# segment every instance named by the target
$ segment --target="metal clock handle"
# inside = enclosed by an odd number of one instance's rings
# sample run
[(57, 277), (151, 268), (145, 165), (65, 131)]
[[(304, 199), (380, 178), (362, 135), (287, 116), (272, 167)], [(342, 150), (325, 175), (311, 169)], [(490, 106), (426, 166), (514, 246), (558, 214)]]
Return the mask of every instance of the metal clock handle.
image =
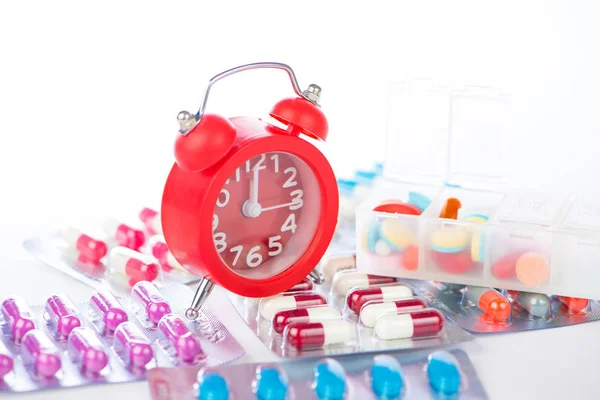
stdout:
[(243, 65), (224, 71), (210, 79), (204, 93), (203, 99), (197, 113), (193, 115), (187, 111), (183, 111), (178, 114), (178, 120), (180, 124), (180, 134), (186, 136), (201, 120), (204, 115), (210, 92), (213, 85), (220, 80), (232, 75), (249, 70), (262, 69), (278, 69), (286, 71), (292, 84), (294, 90), (297, 95), (314, 104), (319, 107), (319, 102), (321, 89), (318, 85), (312, 84), (304, 91), (301, 90), (294, 72), (290, 66), (284, 63), (268, 62), (257, 62)]

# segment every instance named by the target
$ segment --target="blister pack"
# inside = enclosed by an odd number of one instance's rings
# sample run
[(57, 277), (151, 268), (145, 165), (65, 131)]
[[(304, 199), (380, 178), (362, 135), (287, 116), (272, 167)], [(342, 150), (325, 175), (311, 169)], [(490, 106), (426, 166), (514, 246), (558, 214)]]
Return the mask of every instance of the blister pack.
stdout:
[(160, 213), (145, 207), (140, 213), (137, 223), (124, 222), (111, 218), (106, 218), (103, 222), (84, 229), (77, 227), (70, 227), (39, 237), (27, 240), (24, 244), (25, 249), (45, 264), (72, 277), (94, 288), (106, 285), (118, 293), (127, 293), (131, 287), (140, 281), (151, 281), (160, 287), (180, 283), (192, 283), (200, 279), (188, 272), (177, 262), (170, 252), (161, 233)]
[(407, 284), (412, 286), (417, 294), (444, 313), (446, 317), (462, 328), (474, 333), (494, 333), (523, 331), (554, 328), (573, 325), (600, 320), (600, 305), (594, 300), (562, 296), (556, 296), (537, 293), (451, 284), (437, 283), (429, 281), (407, 280), (401, 280)]
[(426, 298), (416, 297), (413, 287), (394, 278), (366, 274), (355, 270), (355, 260), (353, 256), (324, 258), (320, 265), (320, 281), (315, 283), (316, 279), (307, 278), (280, 295), (259, 299), (247, 298), (231, 294), (233, 304), (252, 330), (267, 347), (280, 357), (312, 357), (330, 354), (346, 354), (364, 352), (378, 352), (403, 349), (414, 349), (435, 347), (472, 339), (471, 335), (447, 320), (441, 312), (432, 307)]
[(25, 392), (99, 384), (117, 383), (144, 380), (151, 368), (180, 366), (213, 367), (235, 360), (244, 354), (243, 349), (214, 315), (219, 300), (216, 295), (208, 300), (198, 320), (188, 321), (183, 315), (192, 292), (185, 285), (175, 285), (160, 290), (150, 282), (141, 281), (134, 286), (130, 297), (118, 297), (108, 291), (98, 291), (85, 303), (75, 303), (65, 294), (52, 294), (43, 305), (29, 307), (24, 299), (17, 295), (7, 297), (1, 302), (0, 373), (0, 393)]
[(174, 369), (156, 368), (149, 373), (149, 381), (153, 400), (200, 400), (257, 399), (266, 400), (313, 399), (343, 400), (398, 399), (453, 399), (486, 400), (487, 395), (467, 354), (461, 350), (446, 351), (399, 353), (392, 355), (374, 355), (361, 354), (348, 357), (294, 360), (276, 364), (244, 364), (198, 370), (192, 369)]

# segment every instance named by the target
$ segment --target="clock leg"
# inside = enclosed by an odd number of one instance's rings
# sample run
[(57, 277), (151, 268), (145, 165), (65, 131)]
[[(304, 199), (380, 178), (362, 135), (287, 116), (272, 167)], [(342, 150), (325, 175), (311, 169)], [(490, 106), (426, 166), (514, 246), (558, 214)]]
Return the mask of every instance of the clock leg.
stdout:
[(194, 296), (190, 306), (186, 311), (185, 315), (187, 319), (194, 320), (198, 318), (200, 309), (214, 288), (215, 284), (206, 278), (202, 278), (197, 288)]
[(324, 279), (322, 275), (315, 269), (309, 273), (308, 277), (313, 283), (318, 284), (322, 284), (324, 281)]

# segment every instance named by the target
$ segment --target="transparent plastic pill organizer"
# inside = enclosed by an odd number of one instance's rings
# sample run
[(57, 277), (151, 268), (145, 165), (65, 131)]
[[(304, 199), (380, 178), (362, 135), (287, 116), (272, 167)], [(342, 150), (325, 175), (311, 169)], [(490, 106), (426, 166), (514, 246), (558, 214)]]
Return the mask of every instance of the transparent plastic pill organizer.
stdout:
[(549, 131), (547, 143), (528, 144), (523, 123), (515, 130), (517, 117), (523, 118), (523, 114), (515, 114), (515, 99), (490, 88), (469, 87), (458, 90), (442, 87), (432, 81), (415, 81), (392, 85), (388, 122), (389, 126), (383, 177), (369, 198), (356, 211), (357, 268), (372, 274), (595, 299), (600, 298), (600, 201), (580, 195), (599, 192), (593, 185), (578, 185), (579, 193), (567, 193), (566, 187), (574, 188), (572, 176), (566, 183), (567, 173), (561, 174), (561, 158), (554, 153), (568, 138)]

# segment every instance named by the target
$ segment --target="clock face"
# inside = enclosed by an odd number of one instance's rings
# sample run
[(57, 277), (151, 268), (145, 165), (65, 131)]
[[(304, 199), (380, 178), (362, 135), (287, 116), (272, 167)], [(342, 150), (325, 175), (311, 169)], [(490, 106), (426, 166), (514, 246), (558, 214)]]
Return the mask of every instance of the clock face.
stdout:
[(304, 253), (312, 241), (319, 223), (321, 204), (321, 197), (318, 182), (311, 168), (299, 158), (290, 154), (281, 152), (270, 152), (254, 157), (238, 167), (226, 182), (221, 190), (213, 213), (212, 228), (215, 248), (226, 265), (238, 274), (255, 279), (267, 278), (280, 273), (295, 263)]

